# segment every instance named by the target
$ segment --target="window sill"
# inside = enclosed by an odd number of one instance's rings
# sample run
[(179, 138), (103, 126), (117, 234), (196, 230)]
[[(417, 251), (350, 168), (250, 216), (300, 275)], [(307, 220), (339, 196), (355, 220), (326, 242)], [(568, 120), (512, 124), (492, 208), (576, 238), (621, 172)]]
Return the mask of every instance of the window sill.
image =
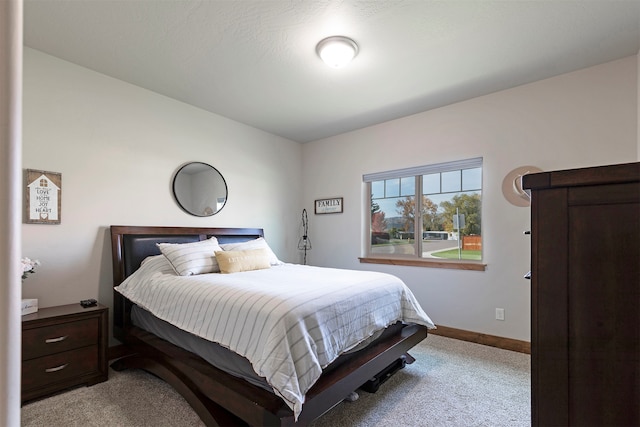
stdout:
[(360, 257), (359, 259), (361, 263), (367, 263), (391, 265), (413, 266), (420, 267), (438, 268), (464, 270), (485, 271), (487, 265), (479, 262), (469, 262), (436, 260), (418, 259), (381, 258)]

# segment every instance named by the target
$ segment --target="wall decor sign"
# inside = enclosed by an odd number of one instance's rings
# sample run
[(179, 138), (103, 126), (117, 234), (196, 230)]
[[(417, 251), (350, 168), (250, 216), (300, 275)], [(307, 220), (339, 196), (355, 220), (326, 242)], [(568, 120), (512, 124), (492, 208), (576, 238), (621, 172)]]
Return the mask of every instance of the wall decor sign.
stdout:
[(321, 199), (315, 200), (315, 214), (343, 213), (343, 197), (335, 197), (331, 198)]
[(26, 171), (26, 206), (25, 211), (26, 223), (43, 224), (60, 224), (61, 220), (61, 173), (28, 169)]

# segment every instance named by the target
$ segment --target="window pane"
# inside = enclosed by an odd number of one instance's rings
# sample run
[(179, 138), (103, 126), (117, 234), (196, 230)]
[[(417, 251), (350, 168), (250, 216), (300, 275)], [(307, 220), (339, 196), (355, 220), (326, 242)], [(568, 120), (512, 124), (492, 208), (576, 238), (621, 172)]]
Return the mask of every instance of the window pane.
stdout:
[(470, 169), (462, 170), (462, 191), (477, 190), (481, 189), (482, 175), (482, 168), (474, 168)]
[(410, 255), (415, 255), (414, 225), (415, 205), (415, 197), (387, 197), (387, 198), (375, 200), (371, 208), (371, 246), (370, 250), (371, 254), (380, 255), (393, 255), (397, 256)]
[(434, 174), (424, 175), (423, 178), (423, 194), (435, 194), (440, 193), (440, 176), (439, 172)]
[(442, 173), (442, 192), (444, 193), (448, 192), (461, 191), (461, 173), (460, 169), (455, 171), (445, 172)]
[[(434, 258), (473, 260), (481, 260), (481, 252), (482, 240), (480, 235), (481, 231), (481, 191), (474, 192), (460, 192), (444, 194), (436, 196), (430, 196), (438, 205), (437, 213), (434, 217), (432, 230), (442, 230), (448, 233), (446, 238), (442, 235), (443, 241), (434, 240), (438, 235), (428, 231), (423, 241), (423, 257)], [(455, 214), (459, 214), (459, 228), (455, 226), (454, 218)]]
[(373, 181), (375, 182), (371, 182), (371, 186), (372, 198), (376, 199), (385, 197), (384, 196), (384, 181)]
[(385, 196), (388, 197), (396, 197), (400, 195), (400, 180), (401, 179), (397, 178), (395, 179), (391, 179), (385, 180)]
[(403, 196), (415, 196), (415, 177), (411, 176), (413, 177), (409, 177), (401, 178), (401, 190), (400, 195)]

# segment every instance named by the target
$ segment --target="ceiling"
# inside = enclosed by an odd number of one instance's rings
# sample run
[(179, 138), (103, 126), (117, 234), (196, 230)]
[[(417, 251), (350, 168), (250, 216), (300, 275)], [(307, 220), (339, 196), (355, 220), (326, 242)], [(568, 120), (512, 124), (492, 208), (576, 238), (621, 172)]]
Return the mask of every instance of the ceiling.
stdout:
[[(25, 45), (79, 65), (280, 136), (303, 143), (308, 142), (635, 54), (640, 50), (640, 1), (455, 0), (443, 1), (419, 0), (368, 1), (340, 0), (216, 0), (24, 0)], [(352, 37), (359, 45), (359, 54), (348, 67), (336, 70), (323, 64), (314, 51), (318, 41), (333, 34)]]

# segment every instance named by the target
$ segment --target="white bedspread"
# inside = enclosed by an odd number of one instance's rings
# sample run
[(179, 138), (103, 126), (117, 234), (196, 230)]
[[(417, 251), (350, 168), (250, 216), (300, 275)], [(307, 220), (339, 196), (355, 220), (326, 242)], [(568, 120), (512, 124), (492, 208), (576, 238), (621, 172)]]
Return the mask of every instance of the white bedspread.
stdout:
[(296, 420), (301, 411), (305, 394), (320, 376), (322, 370), (342, 353), (354, 347), (380, 329), (399, 321), (424, 325), (430, 328), (435, 327), (406, 285), (397, 277), (384, 273), (324, 268), (291, 264), (276, 266), (269, 269), (229, 274), (204, 274), (193, 276), (177, 276), (162, 255), (146, 259), (138, 271), (115, 288), (118, 292), (160, 318), (182, 329), (226, 347), (248, 359), (258, 375), (263, 376), (294, 412)]

